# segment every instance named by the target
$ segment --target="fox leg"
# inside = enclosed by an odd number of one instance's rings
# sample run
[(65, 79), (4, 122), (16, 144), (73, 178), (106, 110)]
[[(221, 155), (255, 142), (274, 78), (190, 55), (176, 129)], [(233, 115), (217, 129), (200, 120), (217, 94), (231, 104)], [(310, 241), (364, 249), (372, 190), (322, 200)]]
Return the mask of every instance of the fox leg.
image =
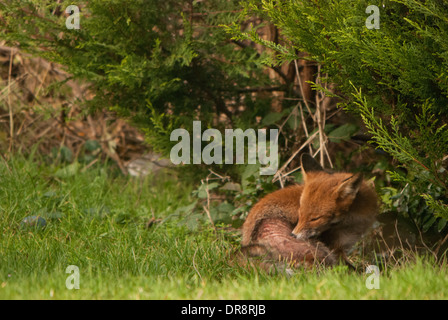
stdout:
[[(293, 227), (289, 222), (279, 218), (261, 220), (257, 225), (252, 236), (251, 243), (252, 247), (247, 246), (247, 252), (258, 253), (263, 253), (265, 257), (272, 261), (283, 262), (290, 264), (294, 267), (303, 266), (313, 266), (317, 263), (321, 263), (327, 265), (335, 265), (337, 260), (335, 255), (322, 243), (312, 242), (298, 239), (290, 235)], [(259, 254), (254, 255), (259, 256)]]

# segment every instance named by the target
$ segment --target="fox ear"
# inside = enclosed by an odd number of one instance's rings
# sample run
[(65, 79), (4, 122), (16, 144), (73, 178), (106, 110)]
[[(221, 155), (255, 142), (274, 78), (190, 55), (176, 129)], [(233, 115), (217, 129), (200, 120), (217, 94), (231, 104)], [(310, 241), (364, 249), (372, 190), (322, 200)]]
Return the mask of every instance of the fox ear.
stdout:
[(311, 155), (307, 154), (302, 154), (301, 158), (301, 162), (302, 170), (305, 174), (305, 175), (310, 172), (315, 171), (322, 171), (324, 170), (321, 166)]
[(336, 191), (338, 194), (338, 198), (342, 200), (354, 200), (360, 188), (363, 181), (363, 175), (360, 173), (356, 174), (355, 174), (347, 179), (346, 179), (338, 186)]

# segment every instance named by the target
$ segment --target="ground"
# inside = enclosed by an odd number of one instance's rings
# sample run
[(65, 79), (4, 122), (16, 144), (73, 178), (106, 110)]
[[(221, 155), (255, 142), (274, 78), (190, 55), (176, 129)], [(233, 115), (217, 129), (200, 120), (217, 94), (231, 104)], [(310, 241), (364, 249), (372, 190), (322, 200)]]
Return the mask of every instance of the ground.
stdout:
[[(366, 283), (372, 283), (373, 275), (361, 270), (354, 272), (343, 266), (325, 270), (297, 270), (291, 277), (281, 274), (271, 275), (255, 270), (246, 270), (231, 263), (232, 252), (238, 248), (238, 236), (224, 228), (216, 230), (205, 224), (194, 230), (190, 229), (175, 210), (192, 202), (191, 187), (170, 176), (149, 177), (143, 180), (125, 176), (103, 165), (93, 166), (85, 170), (79, 166), (62, 165), (57, 167), (35, 159), (20, 158), (0, 162), (0, 299), (448, 299), (448, 274), (445, 266), (438, 265), (429, 257), (416, 256), (405, 264), (383, 266), (378, 277), (379, 289), (369, 289)], [(45, 227), (23, 224), (23, 218), (39, 215), (45, 219)], [(79, 278), (75, 279), (73, 270), (68, 266), (76, 266)], [(77, 282), (80, 289), (70, 289)], [(157, 222), (148, 225), (148, 220)]]

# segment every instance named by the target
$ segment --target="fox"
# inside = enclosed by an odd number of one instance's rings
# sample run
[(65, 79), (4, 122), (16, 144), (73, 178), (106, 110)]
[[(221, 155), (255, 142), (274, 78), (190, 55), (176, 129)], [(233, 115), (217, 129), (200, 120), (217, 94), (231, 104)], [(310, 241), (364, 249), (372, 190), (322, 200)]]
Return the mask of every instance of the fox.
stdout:
[(267, 195), (254, 205), (242, 226), (241, 252), (246, 257), (260, 257), (266, 261), (265, 267), (280, 263), (286, 263), (294, 268), (301, 266), (310, 267), (318, 263), (327, 266), (333, 266), (340, 263), (346, 263), (349, 267), (354, 268), (346, 254), (362, 236), (375, 222), (379, 209), (379, 202), (373, 183), (364, 180), (361, 173), (354, 174), (345, 172), (330, 172), (326, 170), (310, 155), (305, 153), (300, 159), (304, 183), (290, 186), (276, 191)]

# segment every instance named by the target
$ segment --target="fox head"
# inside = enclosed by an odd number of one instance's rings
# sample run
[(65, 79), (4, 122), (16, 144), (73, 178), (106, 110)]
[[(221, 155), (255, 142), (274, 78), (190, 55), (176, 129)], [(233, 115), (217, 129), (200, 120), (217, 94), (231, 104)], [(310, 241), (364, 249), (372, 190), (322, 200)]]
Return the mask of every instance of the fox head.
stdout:
[(301, 162), (304, 179), (304, 189), (300, 198), (299, 217), (298, 223), (292, 232), (294, 236), (300, 239), (307, 239), (317, 237), (330, 228), (337, 225), (347, 218), (350, 207), (357, 195), (359, 189), (363, 181), (362, 174), (338, 173), (327, 173), (309, 154), (303, 154), (301, 158)]

